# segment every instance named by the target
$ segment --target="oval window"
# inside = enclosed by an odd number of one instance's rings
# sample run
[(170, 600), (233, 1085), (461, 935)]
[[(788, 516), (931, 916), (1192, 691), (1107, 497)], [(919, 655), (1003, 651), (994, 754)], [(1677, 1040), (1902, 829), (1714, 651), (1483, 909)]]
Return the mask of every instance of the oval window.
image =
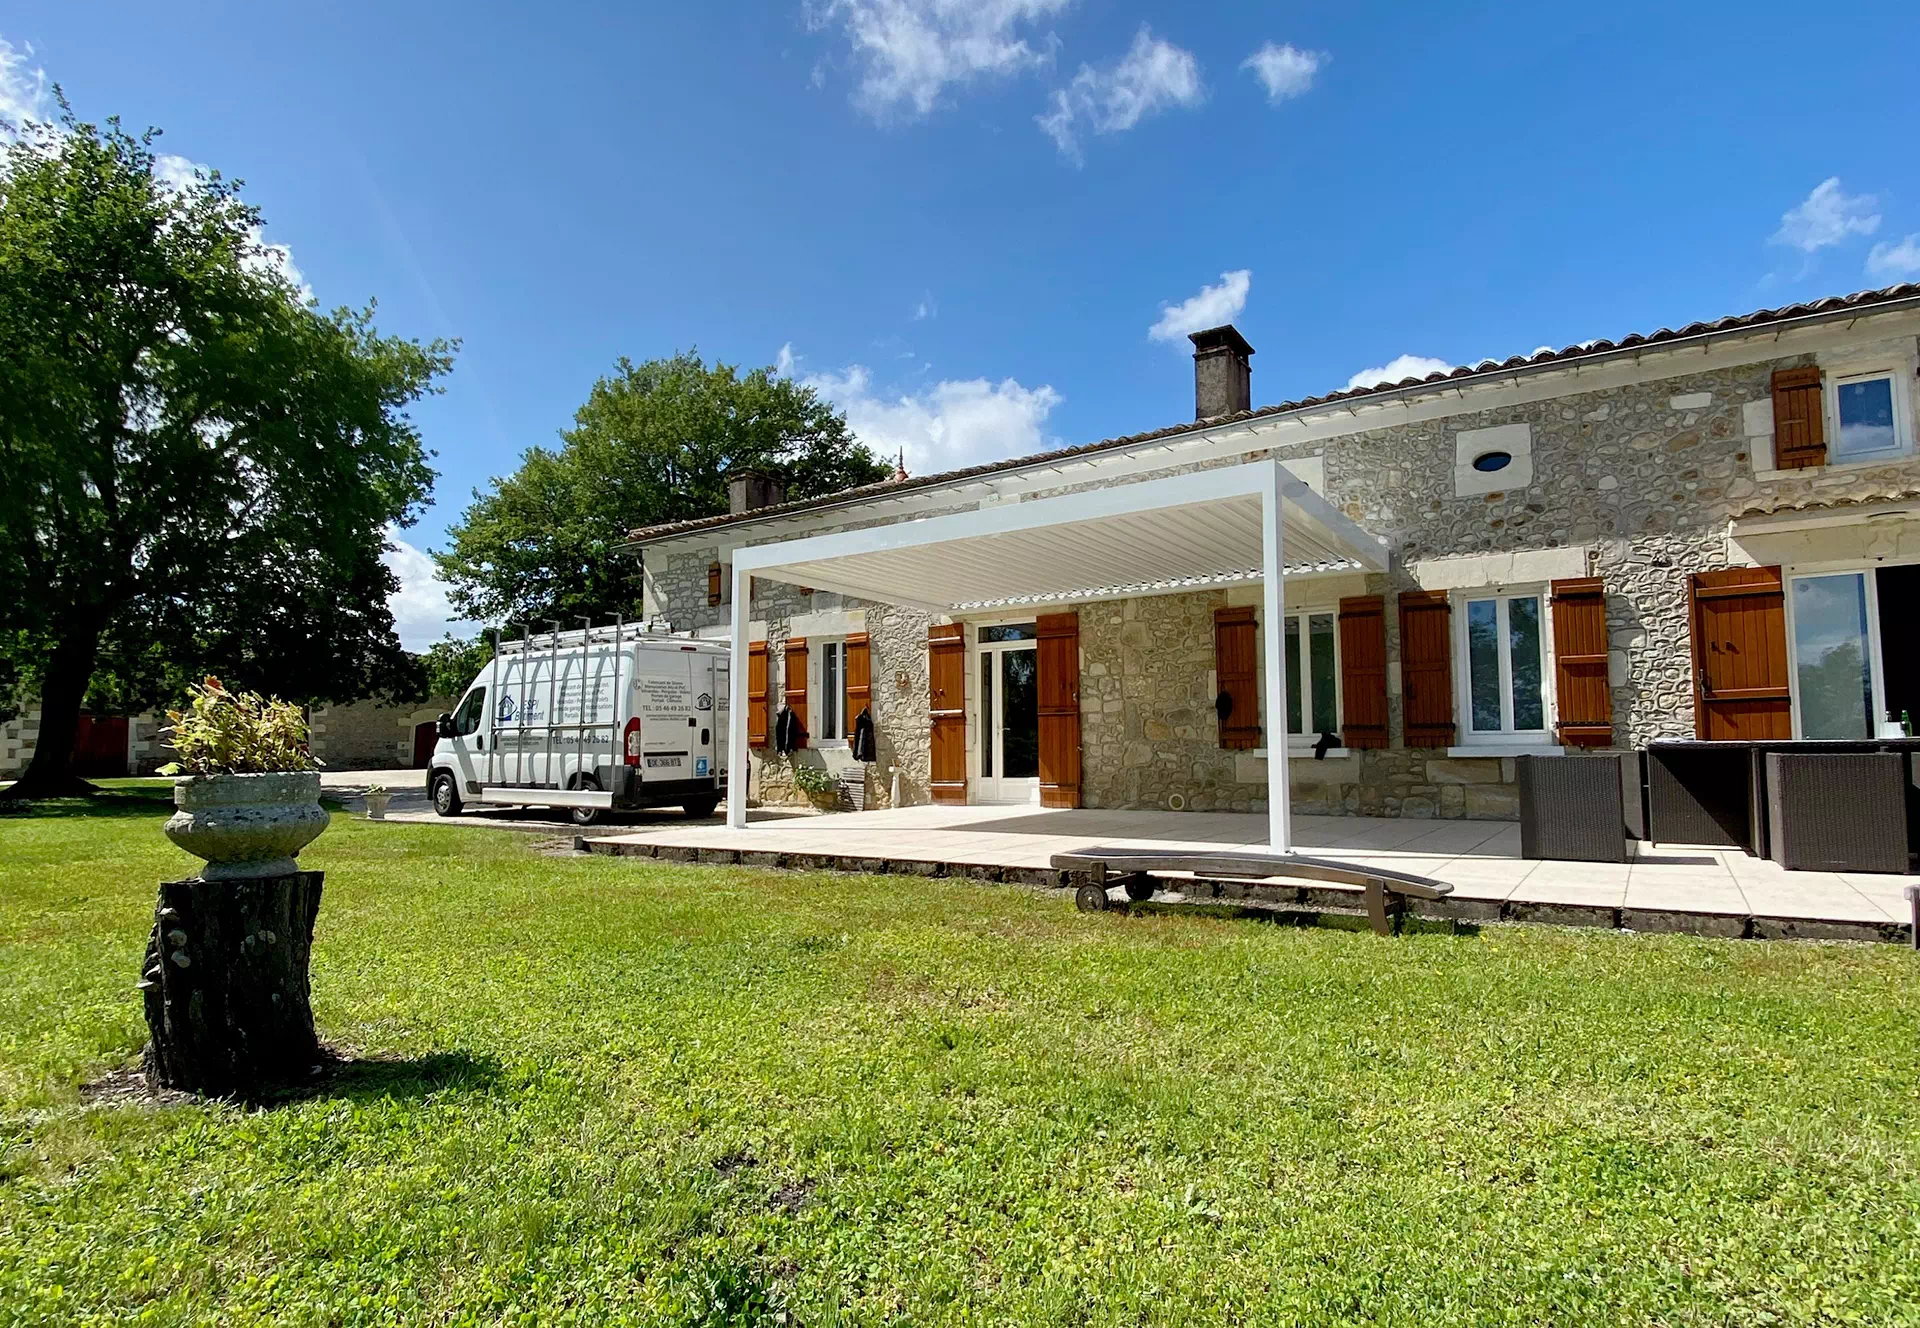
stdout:
[(1474, 458), (1472, 465), (1478, 472), (1495, 472), (1506, 468), (1512, 460), (1510, 452), (1494, 450), (1483, 453)]

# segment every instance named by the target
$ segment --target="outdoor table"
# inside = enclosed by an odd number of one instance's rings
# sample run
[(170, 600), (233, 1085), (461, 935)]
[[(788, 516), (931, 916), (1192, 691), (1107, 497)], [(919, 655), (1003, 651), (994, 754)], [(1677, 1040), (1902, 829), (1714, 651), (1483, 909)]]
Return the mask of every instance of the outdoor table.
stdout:
[(1648, 840), (1656, 842), (1736, 847), (1762, 859), (1769, 856), (1767, 754), (1896, 753), (1908, 762), (1908, 824), (1914, 825), (1913, 754), (1920, 751), (1920, 737), (1850, 740), (1729, 740), (1659, 739), (1647, 746)]

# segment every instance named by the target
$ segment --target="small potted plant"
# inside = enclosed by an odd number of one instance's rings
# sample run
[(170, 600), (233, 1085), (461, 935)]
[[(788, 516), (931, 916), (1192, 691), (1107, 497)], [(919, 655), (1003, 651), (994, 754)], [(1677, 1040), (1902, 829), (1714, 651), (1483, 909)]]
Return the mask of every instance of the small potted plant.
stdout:
[(367, 818), (371, 820), (384, 820), (391, 796), (390, 791), (383, 785), (377, 783), (370, 786), (363, 795)]
[(284, 701), (228, 691), (217, 678), (209, 677), (193, 688), (188, 710), (167, 712), (172, 725), (163, 731), (179, 758), (159, 771), (176, 777), (174, 815), (165, 823), (165, 834), (178, 846), (206, 861), (202, 880), (261, 879), (297, 873), (296, 855), (327, 828), (328, 815), (320, 802), (319, 763), (307, 752), (307, 727), (300, 708)]

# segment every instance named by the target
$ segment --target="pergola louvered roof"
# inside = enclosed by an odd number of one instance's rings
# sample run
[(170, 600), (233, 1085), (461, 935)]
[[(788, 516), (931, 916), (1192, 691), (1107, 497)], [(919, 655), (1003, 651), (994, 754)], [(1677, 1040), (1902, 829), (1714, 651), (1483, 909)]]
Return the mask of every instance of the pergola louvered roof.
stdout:
[(1386, 547), (1273, 461), (1164, 477), (953, 514), (742, 548), (734, 556), (738, 572), (947, 614), (1005, 604), (1078, 599), (1258, 578), (1263, 564), (1263, 513), (1277, 515), (1283, 568), (1288, 575), (1337, 568), (1384, 569)]

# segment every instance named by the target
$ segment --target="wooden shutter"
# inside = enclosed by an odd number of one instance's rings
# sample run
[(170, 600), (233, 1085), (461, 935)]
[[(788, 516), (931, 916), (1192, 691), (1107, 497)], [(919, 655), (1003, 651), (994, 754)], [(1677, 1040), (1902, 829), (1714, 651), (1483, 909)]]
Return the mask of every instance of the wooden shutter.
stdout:
[(1257, 674), (1256, 613), (1253, 607), (1218, 608), (1214, 613), (1217, 686), (1232, 700), (1231, 710), (1219, 728), (1219, 745), (1224, 749), (1252, 749), (1260, 747), (1261, 731)]
[(1052, 808), (1078, 808), (1081, 800), (1081, 737), (1078, 615), (1074, 612), (1037, 616), (1038, 763), (1041, 805)]
[(1384, 596), (1345, 597), (1338, 602), (1341, 663), (1342, 741), (1347, 748), (1385, 748), (1388, 744), (1387, 677)]
[(845, 737), (852, 739), (854, 722), (861, 712), (869, 707), (871, 696), (870, 638), (867, 633), (850, 634), (845, 641), (844, 667), (845, 677)]
[(930, 777), (932, 798), (937, 803), (965, 804), (967, 798), (964, 683), (965, 659), (963, 627), (958, 624), (932, 626), (929, 631), (929, 709), (931, 724)]
[(1777, 469), (1796, 469), (1825, 464), (1824, 412), (1820, 369), (1811, 366), (1777, 371), (1772, 375), (1775, 463)]
[(1454, 742), (1453, 695), (1451, 675), (1452, 649), (1449, 600), (1445, 592), (1403, 591), (1398, 597), (1401, 638), (1400, 655), (1402, 678), (1404, 743), (1409, 748), (1449, 747)]
[(1608, 642), (1603, 583), (1598, 577), (1554, 580), (1550, 587), (1559, 735), (1563, 744), (1584, 747), (1606, 747), (1612, 745), (1611, 690), (1608, 678)]
[(1779, 567), (1721, 569), (1693, 574), (1689, 580), (1697, 737), (1710, 740), (1784, 740), (1792, 738), (1792, 726), (1783, 578)]
[(768, 644), (764, 641), (754, 641), (749, 644), (747, 689), (748, 709), (748, 733), (750, 746), (764, 748), (769, 744), (769, 707), (768, 703), (769, 673)]
[(808, 746), (809, 718), (807, 684), (809, 653), (806, 637), (788, 638), (784, 651), (783, 704), (793, 715), (798, 727), (798, 735), (795, 743), (796, 749)]
[(723, 565), (717, 561), (709, 563), (708, 572), (708, 605), (715, 606), (721, 604), (723, 596)]

